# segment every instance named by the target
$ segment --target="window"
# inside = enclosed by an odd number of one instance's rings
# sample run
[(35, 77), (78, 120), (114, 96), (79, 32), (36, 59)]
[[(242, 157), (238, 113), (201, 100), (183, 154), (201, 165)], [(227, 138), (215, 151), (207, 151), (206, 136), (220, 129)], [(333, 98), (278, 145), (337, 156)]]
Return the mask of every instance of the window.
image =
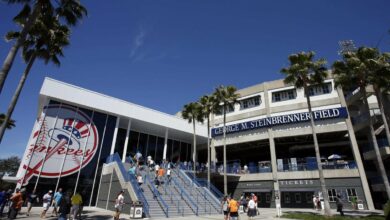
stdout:
[(241, 100), (240, 103), (240, 110), (246, 109), (254, 107), (259, 106), (261, 102), (261, 97), (259, 96), (254, 96), (256, 97), (252, 97), (245, 99)]
[(357, 200), (357, 196), (355, 188), (348, 188), (346, 189), (347, 193), (348, 200), (350, 203), (353, 199), (354, 197), (355, 199), (356, 200)]
[(296, 90), (294, 89), (289, 89), (291, 90), (287, 90), (275, 92), (272, 93), (272, 102), (278, 102), (282, 101), (291, 100), (296, 98)]
[(295, 193), (295, 202), (297, 203), (301, 203), (301, 194), (299, 193)]
[(328, 193), (329, 201), (331, 202), (335, 202), (336, 200), (337, 194), (335, 189), (328, 189)]
[(330, 83), (324, 83), (326, 84), (314, 85), (309, 87), (309, 92), (310, 96), (314, 96), (318, 95), (329, 94), (332, 90), (332, 84)]
[[(231, 113), (229, 112), (234, 112), (234, 106), (232, 105), (227, 105), (226, 114)], [(215, 115), (222, 115), (223, 113), (223, 106), (221, 106), (221, 110), (222, 108), (221, 112), (220, 112)]]
[(306, 203), (313, 203), (313, 193), (306, 193), (306, 197), (305, 195), (306, 199)]
[(270, 193), (266, 193), (266, 203), (270, 203), (271, 201), (271, 194)]
[(284, 195), (285, 203), (290, 203), (290, 194), (289, 193), (285, 193)]

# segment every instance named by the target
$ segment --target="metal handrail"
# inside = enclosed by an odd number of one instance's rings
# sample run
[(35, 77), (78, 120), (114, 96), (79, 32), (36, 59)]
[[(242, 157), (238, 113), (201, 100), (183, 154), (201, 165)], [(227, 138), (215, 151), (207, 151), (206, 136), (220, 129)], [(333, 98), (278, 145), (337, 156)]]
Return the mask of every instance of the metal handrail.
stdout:
[(160, 201), (160, 204), (163, 206), (163, 210), (167, 218), (169, 217), (169, 208), (168, 206), (164, 200), (161, 196), (158, 190), (154, 185), (154, 184), (148, 175), (145, 176), (145, 181), (148, 185), (153, 193), (156, 199), (157, 197), (157, 201)]
[[(180, 199), (178, 198), (177, 197), (173, 192), (171, 188), (172, 187), (168, 187), (168, 179), (165, 175), (164, 179), (164, 183), (163, 186), (165, 194), (168, 195), (168, 192), (166, 191), (169, 191), (169, 196), (172, 204), (173, 202), (172, 196), (173, 198), (174, 196), (174, 200), (177, 201), (177, 207), (178, 213), (181, 213), (183, 217), (184, 215), (184, 207), (182, 207), (181, 206)], [(179, 208), (181, 207), (181, 209)]]
[(134, 190), (138, 200), (140, 200), (143, 204), (144, 212), (146, 216), (149, 216), (149, 205), (145, 197), (142, 192), (142, 190), (139, 185), (137, 181), (134, 176), (129, 174), (124, 167), (122, 162), (118, 153), (117, 153), (110, 155), (106, 160), (106, 164), (113, 163), (113, 162), (117, 163), (118, 166), (121, 173), (124, 178), (125, 182), (130, 182)]
[(212, 184), (208, 184), (207, 180), (198, 178), (195, 180), (203, 187), (210, 187), (210, 189), (209, 189), (212, 194), (218, 199), (222, 199), (223, 197), (223, 193)]
[(176, 187), (176, 189), (180, 194), (183, 199), (187, 198), (187, 201), (190, 206), (195, 212), (196, 215), (198, 215), (199, 206), (198, 208), (198, 206), (187, 193), (180, 184), (178, 184), (175, 177), (172, 177), (172, 180), (174, 184), (174, 187)]

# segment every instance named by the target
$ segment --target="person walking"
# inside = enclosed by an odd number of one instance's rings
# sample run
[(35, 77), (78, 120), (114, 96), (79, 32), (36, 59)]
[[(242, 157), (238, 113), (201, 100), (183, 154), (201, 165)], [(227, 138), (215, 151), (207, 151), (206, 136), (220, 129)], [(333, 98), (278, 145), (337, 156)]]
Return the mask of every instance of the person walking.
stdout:
[(228, 220), (229, 216), (229, 201), (227, 196), (224, 196), (223, 200), (221, 202), (221, 206), (224, 216), (224, 220)]
[(238, 219), (239, 213), (238, 215), (239, 204), (234, 198), (230, 198), (229, 203), (229, 214), (230, 220), (238, 220)]
[(137, 178), (137, 182), (139, 186), (139, 187), (143, 193), (143, 191), (144, 191), (141, 186), (143, 183), (144, 182), (143, 179), (142, 175), (138, 175)]
[(339, 215), (344, 216), (343, 209), (343, 205), (340, 195), (337, 195), (336, 199), (337, 211), (341, 214)]
[(71, 209), (71, 213), (73, 220), (77, 219), (79, 210), (82, 203), (83, 202), (82, 197), (79, 193), (80, 192), (76, 192), (71, 198), (71, 205), (72, 205)]
[(167, 174), (167, 184), (170, 184), (171, 178), (171, 170), (169, 167), (166, 174)]
[(253, 197), (249, 200), (248, 205), (248, 212), (247, 214), (250, 220), (252, 220), (254, 217), (255, 215), (256, 217), (257, 211), (256, 205), (253, 198)]
[(59, 188), (57, 192), (55, 193), (53, 197), (53, 201), (52, 203), (53, 209), (51, 215), (52, 218), (55, 214), (56, 218), (58, 215), (58, 207), (61, 201), (63, 195), (62, 192), (62, 188)]
[(27, 211), (26, 216), (29, 216), (30, 214), (30, 212), (32, 208), (33, 204), (38, 203), (39, 203), (39, 198), (37, 194), (36, 195), (36, 190), (34, 189), (31, 194), (30, 193), (27, 197)]
[(124, 202), (124, 197), (123, 195), (124, 191), (122, 190), (118, 193), (115, 203), (115, 207), (114, 205), (115, 209), (114, 220), (119, 220), (120, 216), (121, 213), (123, 208)]
[(61, 200), (59, 204), (58, 203), (59, 208), (58, 213), (59, 213), (58, 220), (65, 220), (69, 219), (68, 216), (70, 214), (71, 208), (71, 193), (72, 192), (68, 191)]
[(50, 206), (52, 198), (52, 192), (54, 191), (50, 190), (49, 189), (48, 193), (46, 193), (43, 197), (42, 202), (43, 200), (43, 208), (42, 212), (40, 216), (42, 218), (46, 218), (46, 213)]
[(11, 204), (10, 209), (8, 217), (10, 219), (15, 219), (17, 215), (21, 209), (22, 205), (24, 201), (23, 202), (23, 197), (22, 193), (19, 188), (17, 188), (15, 193), (14, 194), (10, 199), (11, 203), (12, 201), (12, 206)]
[(317, 198), (314, 194), (313, 197), (313, 206), (315, 210), (318, 210), (318, 203)]

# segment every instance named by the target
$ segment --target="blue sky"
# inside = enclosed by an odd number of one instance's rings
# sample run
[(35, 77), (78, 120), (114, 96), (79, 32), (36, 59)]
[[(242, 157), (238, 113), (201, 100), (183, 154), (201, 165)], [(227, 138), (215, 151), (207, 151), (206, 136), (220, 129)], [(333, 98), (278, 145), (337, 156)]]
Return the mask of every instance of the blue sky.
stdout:
[[(379, 46), (382, 51), (390, 51), (390, 36), (387, 32), (390, 28), (390, 0), (368, 1), (345, 0), (341, 1), (282, 1), (216, 0), (212, 1), (200, 0), (153, 1), (149, 0), (113, 1), (87, 0), (82, 2), (88, 9), (88, 17), (73, 29), (70, 47), (65, 49), (65, 57), (61, 59), (62, 65), (58, 68), (51, 64), (45, 65), (41, 62), (35, 63), (20, 98), (13, 116), (16, 122), (17, 127), (7, 132), (0, 146), (0, 158), (12, 155), (23, 155), (37, 112), (38, 95), (44, 77), (50, 77), (168, 113), (175, 114), (186, 103), (197, 100), (201, 95), (212, 92), (217, 85), (232, 85), (242, 88), (262, 82), (281, 78), (279, 70), (288, 64), (287, 59), (288, 55), (295, 52), (311, 50), (316, 51), (318, 57), (326, 58), (331, 63), (338, 58), (338, 40), (353, 39), (356, 45)], [(0, 98), (0, 112), (5, 112), (25, 65), (18, 55), (14, 63)], [(12, 22), (12, 18), (20, 9), (21, 5), (8, 5), (0, 2), (0, 35), (4, 36), (7, 31), (18, 28)], [(12, 43), (0, 40), (0, 59), (2, 63)]]

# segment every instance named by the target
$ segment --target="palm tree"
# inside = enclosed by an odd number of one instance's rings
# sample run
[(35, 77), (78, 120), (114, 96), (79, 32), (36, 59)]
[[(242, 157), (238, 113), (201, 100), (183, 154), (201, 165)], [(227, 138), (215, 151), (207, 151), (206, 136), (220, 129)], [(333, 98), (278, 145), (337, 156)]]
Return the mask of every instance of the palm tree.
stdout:
[(230, 108), (234, 108), (234, 104), (237, 103), (237, 99), (241, 96), (235, 92), (237, 91), (236, 87), (232, 86), (220, 86), (215, 89), (214, 95), (216, 100), (215, 101), (221, 105), (222, 103), (223, 123), (223, 159), (224, 181), (224, 194), (227, 195), (227, 177), (226, 152), (226, 113), (229, 107)]
[(389, 144), (390, 142), (390, 135), (389, 126), (387, 121), (384, 107), (383, 102), (383, 95), (382, 95), (384, 91), (388, 90), (390, 83), (390, 53), (380, 53), (378, 49), (374, 48), (366, 48), (366, 50), (371, 50), (375, 57), (368, 60), (367, 66), (370, 70), (368, 77), (369, 83), (373, 85), (373, 88), (378, 101), (378, 105), (380, 109), (381, 113), (382, 120), (384, 124), (385, 132)]
[(3, 88), (6, 79), (11, 68), (16, 55), (20, 47), (23, 46), (28, 34), (30, 30), (33, 26), (39, 16), (43, 17), (47, 19), (51, 17), (55, 17), (64, 19), (66, 23), (70, 26), (74, 26), (83, 16), (87, 14), (85, 7), (81, 4), (79, 0), (58, 0), (54, 1), (46, 0), (2, 0), (10, 4), (13, 3), (22, 3), (25, 5), (21, 11), (13, 20), (19, 23), (24, 23), (14, 44), (11, 48), (6, 58), (0, 71), (0, 95)]
[[(23, 49), (23, 58), (28, 63), (23, 73), (16, 90), (12, 98), (5, 117), (4, 120), (7, 121), (11, 117), (21, 92), (28, 75), (36, 58), (43, 59), (46, 65), (50, 61), (59, 67), (60, 62), (57, 56), (63, 56), (63, 47), (69, 45), (69, 40), (70, 32), (67, 26), (60, 24), (57, 19), (58, 18), (50, 17), (43, 21), (38, 18), (33, 26), (30, 30), (30, 32), (27, 38), (24, 42)], [(7, 39), (18, 38), (21, 32), (9, 32), (7, 35)], [(6, 127), (4, 123), (0, 128), (0, 143), (3, 137)]]
[(192, 102), (183, 106), (182, 115), (183, 118), (188, 120), (188, 122), (193, 124), (193, 148), (194, 176), (195, 178), (196, 170), (196, 126), (196, 122), (203, 122), (203, 117), (200, 104), (197, 102)]
[(219, 104), (216, 100), (215, 96), (211, 95), (205, 95), (200, 98), (199, 102), (201, 106), (202, 114), (207, 120), (207, 130), (208, 134), (207, 149), (207, 154), (208, 172), (207, 170), (208, 189), (210, 186), (211, 177), (210, 174), (211, 163), (210, 158), (210, 140), (211, 142), (210, 135), (210, 115), (215, 113), (219, 111)]
[(325, 186), (325, 182), (320, 156), (320, 152), (316, 133), (315, 128), (314, 118), (311, 105), (309, 89), (310, 85), (317, 85), (323, 83), (323, 82), (327, 75), (327, 69), (325, 66), (326, 62), (323, 58), (316, 61), (313, 60), (315, 53), (311, 51), (309, 52), (302, 52), (295, 54), (293, 54), (288, 57), (291, 66), (281, 69), (281, 71), (285, 76), (284, 82), (287, 84), (293, 84), (297, 88), (303, 88), (305, 94), (309, 112), (310, 116), (310, 121), (311, 127), (315, 150), (316, 157), (320, 180), (321, 190), (324, 200), (325, 211), (325, 215), (329, 216), (331, 215), (329, 201), (327, 191)]
[[(7, 124), (6, 127), (8, 129), (13, 129), (11, 128), (15, 127), (15, 121), (11, 119), (9, 119)], [(1, 125), (3, 124), (5, 120), (4, 121), (5, 117), (5, 114), (1, 113), (0, 116), (0, 125)]]
[[(368, 121), (370, 137), (371, 137), (379, 168), (380, 174), (383, 180), (388, 199), (390, 198), (390, 189), (389, 182), (379, 149), (372, 121), (369, 112), (368, 97), (366, 87), (372, 83), (376, 83), (373, 77), (381, 78), (380, 72), (376, 72), (377, 68), (373, 68), (373, 61), (377, 59), (378, 53), (376, 49), (372, 48), (361, 47), (355, 52), (349, 52), (342, 54), (342, 61), (336, 61), (333, 65), (333, 70), (335, 77), (336, 86), (341, 86), (345, 89), (349, 89), (358, 86), (363, 96), (363, 110), (368, 113), (370, 117)], [(377, 90), (379, 96), (378, 99), (378, 104), (380, 104), (381, 92)], [(384, 124), (388, 124), (385, 116), (383, 119)], [(376, 86), (380, 88), (382, 84), (374, 85), (374, 89)], [(387, 78), (382, 78), (383, 81), (388, 80), (388, 76)], [(382, 105), (381, 112), (384, 107)], [(382, 117), (386, 114), (382, 113)]]

